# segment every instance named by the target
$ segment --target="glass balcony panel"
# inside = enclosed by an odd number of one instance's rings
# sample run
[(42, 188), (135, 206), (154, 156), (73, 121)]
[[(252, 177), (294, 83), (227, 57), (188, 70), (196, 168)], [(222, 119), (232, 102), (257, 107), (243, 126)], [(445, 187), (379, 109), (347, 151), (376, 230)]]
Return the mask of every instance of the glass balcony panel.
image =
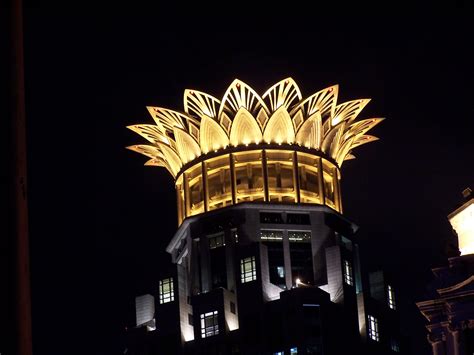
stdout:
[(226, 154), (226, 156), (212, 159), (206, 162), (207, 180), (207, 184), (209, 201), (208, 202), (209, 210), (211, 210), (227, 206), (232, 204), (232, 197), (231, 178), (229, 158)]
[(189, 214), (192, 215), (198, 214), (204, 212), (204, 202), (203, 185), (202, 174), (201, 163), (195, 165), (195, 166), (188, 170), (186, 176), (188, 180), (189, 190)]
[(236, 186), (236, 198), (237, 202), (258, 201), (263, 201), (264, 197), (263, 186), (262, 153), (261, 151), (251, 151), (247, 152), (237, 153), (233, 155), (234, 159)]

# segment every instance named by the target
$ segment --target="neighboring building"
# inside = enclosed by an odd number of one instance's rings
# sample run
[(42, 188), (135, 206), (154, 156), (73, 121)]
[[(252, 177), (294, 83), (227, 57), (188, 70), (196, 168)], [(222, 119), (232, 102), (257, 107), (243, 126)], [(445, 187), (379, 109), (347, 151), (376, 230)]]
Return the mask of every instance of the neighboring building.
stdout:
[(192, 354), (389, 354), (402, 351), (396, 313), (397, 304), (396, 287), (382, 272), (371, 273), (370, 280), (363, 278), (355, 233), (358, 227), (342, 215), (340, 168), (344, 160), (353, 158), (351, 149), (376, 139), (364, 134), (383, 119), (355, 120), (369, 100), (363, 99), (337, 104), (338, 86), (327, 88), (303, 100), (299, 88), (291, 78), (276, 84), (261, 97), (239, 79), (233, 82), (221, 100), (197, 91), (185, 90), (185, 113), (149, 107), (156, 124), (129, 126), (152, 144), (128, 147), (151, 158), (145, 165), (166, 167), (176, 180), (179, 228), (167, 247), (176, 269), (156, 282), (155, 312), (152, 318), (149, 294), (137, 299), (137, 327), (130, 332), (128, 354), (182, 353)]
[(432, 347), (432, 355), (474, 355), (474, 197), (471, 189), (467, 189), (462, 193), (466, 201), (447, 217), (458, 237), (459, 255), (448, 259), (448, 265), (432, 269), (434, 276), (433, 286), (437, 293), (433, 294), (433, 299), (417, 303), (418, 308), (428, 322), (426, 326), (428, 333), (427, 338)]

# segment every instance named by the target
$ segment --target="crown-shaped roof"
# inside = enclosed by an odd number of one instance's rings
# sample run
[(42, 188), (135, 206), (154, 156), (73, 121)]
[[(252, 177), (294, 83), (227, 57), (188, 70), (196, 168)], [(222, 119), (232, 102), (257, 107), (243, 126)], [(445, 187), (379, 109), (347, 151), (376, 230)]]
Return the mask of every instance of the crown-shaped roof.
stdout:
[(206, 93), (193, 90), (184, 90), (184, 113), (160, 107), (147, 107), (156, 124), (140, 124), (127, 127), (144, 137), (150, 143), (126, 147), (150, 158), (144, 165), (165, 167), (175, 178), (184, 165), (207, 153), (224, 149), (230, 146), (245, 146), (253, 143), (298, 145), (317, 150), (334, 160), (340, 167), (344, 160), (355, 158), (351, 153), (353, 148), (378, 139), (365, 133), (384, 119), (374, 118), (356, 121), (357, 116), (371, 99), (358, 99), (337, 104), (338, 89), (337, 85), (326, 88), (304, 99), (298, 86), (292, 78), (287, 78), (275, 84), (260, 96), (247, 84), (237, 79), (229, 86), (221, 100)]

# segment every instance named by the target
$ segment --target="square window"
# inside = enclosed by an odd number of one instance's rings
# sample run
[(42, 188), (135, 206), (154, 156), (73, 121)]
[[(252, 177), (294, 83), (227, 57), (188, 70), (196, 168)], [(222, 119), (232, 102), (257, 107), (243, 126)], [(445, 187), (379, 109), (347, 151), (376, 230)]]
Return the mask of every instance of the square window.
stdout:
[(200, 315), (201, 329), (201, 337), (204, 338), (216, 335), (220, 334), (219, 333), (218, 318), (218, 311), (214, 311), (212, 312), (208, 312)]
[(353, 278), (353, 272), (351, 263), (347, 260), (344, 260), (343, 275), (344, 273), (344, 282), (349, 285), (352, 286), (354, 285)]
[(174, 295), (173, 278), (167, 278), (159, 281), (159, 294), (160, 304), (162, 304), (174, 301)]
[(241, 259), (241, 282), (244, 283), (256, 280), (256, 269), (255, 256), (251, 256), (243, 259)]
[(370, 315), (368, 315), (368, 324), (369, 338), (373, 340), (378, 342), (380, 340), (379, 336), (378, 321), (374, 316)]
[(390, 309), (396, 310), (396, 306), (394, 289), (389, 285), (387, 287), (388, 298), (387, 296), (388, 305)]

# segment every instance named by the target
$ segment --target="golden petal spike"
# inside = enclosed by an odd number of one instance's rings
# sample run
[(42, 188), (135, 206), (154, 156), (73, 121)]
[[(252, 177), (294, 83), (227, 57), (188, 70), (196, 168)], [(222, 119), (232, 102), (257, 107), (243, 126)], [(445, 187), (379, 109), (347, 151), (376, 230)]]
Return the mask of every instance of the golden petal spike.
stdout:
[(222, 127), (213, 119), (206, 116), (202, 116), (201, 124), (200, 129), (200, 144), (202, 153), (206, 154), (211, 151), (220, 149), (225, 147), (229, 145), (229, 139), (226, 133)]
[(218, 99), (206, 93), (194, 90), (187, 89), (184, 93), (184, 111), (190, 115), (195, 115), (201, 118), (207, 116), (216, 119), (218, 110), (220, 103)]
[(273, 142), (280, 144), (283, 143), (293, 143), (295, 140), (295, 134), (293, 125), (290, 117), (285, 107), (281, 106), (280, 108), (276, 110), (270, 118), (265, 128), (263, 136), (263, 140), (268, 143)]
[(197, 142), (185, 131), (178, 128), (174, 128), (174, 135), (176, 143), (179, 156), (183, 164), (185, 164), (190, 161), (193, 160), (201, 155), (201, 151), (199, 146)]
[(292, 106), (297, 103), (301, 101), (302, 97), (300, 90), (295, 81), (291, 78), (287, 78), (272, 86), (271, 88), (266, 91), (262, 97), (263, 100), (269, 102), (269, 106), (272, 112), (283, 106), (288, 110)]
[(163, 154), (164, 157), (170, 169), (173, 176), (174, 178), (177, 175), (183, 164), (180, 158), (171, 147), (163, 143), (159, 143), (158, 145)]
[(351, 146), (351, 149), (355, 149), (354, 148), (362, 145), (368, 143), (378, 140), (379, 138), (374, 136), (368, 135), (362, 135), (364, 136), (357, 137), (354, 141)]
[(355, 137), (351, 137), (351, 138), (344, 142), (341, 146), (337, 154), (335, 159), (340, 168), (344, 160), (346, 160), (346, 157), (350, 150), (351, 150), (353, 141), (354, 141)]
[(340, 128), (344, 128), (343, 127), (341, 123), (339, 126), (333, 127), (327, 132), (323, 138), (323, 140), (321, 146), (321, 150), (326, 153), (329, 154), (331, 153), (334, 141), (335, 141), (339, 142), (336, 144), (339, 144), (340, 137), (342, 133)]
[(312, 148), (317, 149), (321, 149), (322, 128), (321, 121), (321, 114), (317, 111), (312, 115), (302, 124), (297, 133), (296, 138), (297, 143), (303, 146)]
[(240, 108), (244, 108), (251, 114), (256, 116), (262, 107), (268, 112), (269, 111), (261, 97), (249, 86), (243, 82), (237, 79), (235, 79), (225, 92), (219, 110), (218, 115), (219, 119), (224, 111), (230, 118), (238, 112)]
[(352, 155), (354, 154), (349, 153), (345, 156), (344, 161), (349, 160), (357, 159), (356, 158), (356, 156)]
[(237, 113), (232, 124), (230, 135), (230, 144), (234, 146), (244, 144), (257, 143), (261, 142), (262, 138), (262, 133), (259, 126), (254, 117), (244, 108), (240, 108)]
[(346, 133), (346, 137), (352, 136), (363, 135), (375, 126), (384, 120), (384, 118), (370, 118), (372, 119), (367, 119), (355, 122), (350, 125)]
[(352, 122), (362, 110), (370, 101), (370, 99), (359, 99), (350, 101), (337, 105), (334, 115), (332, 117), (331, 125), (334, 126), (343, 121)]
[(156, 123), (172, 133), (174, 126), (182, 129), (186, 129), (185, 124), (189, 118), (182, 113), (171, 110), (165, 108), (157, 107), (148, 107), (149, 111), (152, 112), (152, 116)]
[(338, 92), (338, 85), (334, 85), (317, 92), (304, 100), (293, 108), (290, 113), (290, 116), (292, 116), (301, 108), (306, 116), (310, 116), (316, 112), (316, 110), (320, 112), (323, 119), (328, 116), (332, 117), (334, 113), (336, 105)]
[(146, 145), (132, 145), (125, 148), (131, 150), (146, 156), (153, 159), (158, 158), (163, 158), (163, 155), (160, 149), (154, 146)]
[(146, 139), (150, 142), (156, 144), (159, 142), (169, 143), (169, 141), (165, 134), (159, 130), (159, 129), (156, 125), (142, 124), (140, 125), (135, 125), (127, 126), (127, 128), (137, 133)]
[(335, 127), (336, 133), (336, 134), (332, 140), (329, 150), (329, 155), (334, 159), (336, 159), (339, 153), (343, 143), (343, 136), (345, 128), (345, 124), (343, 121), (339, 126)]

